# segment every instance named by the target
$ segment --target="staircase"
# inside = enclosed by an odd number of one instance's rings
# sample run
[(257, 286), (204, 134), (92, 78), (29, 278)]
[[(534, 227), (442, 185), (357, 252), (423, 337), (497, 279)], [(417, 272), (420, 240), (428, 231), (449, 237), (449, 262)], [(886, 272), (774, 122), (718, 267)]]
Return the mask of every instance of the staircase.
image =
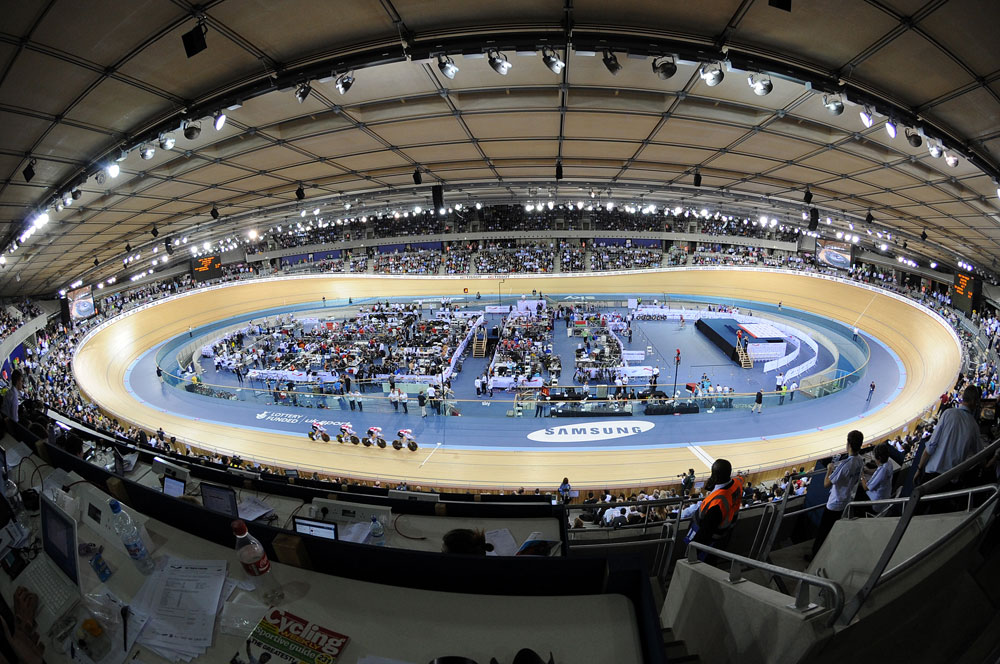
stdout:
[(487, 333), (483, 330), (477, 330), (474, 338), (473, 353), (473, 358), (483, 358), (486, 356), (487, 340)]
[(742, 368), (747, 369), (751, 369), (753, 366), (753, 362), (749, 357), (746, 351), (741, 345), (737, 347), (738, 358), (741, 364)]

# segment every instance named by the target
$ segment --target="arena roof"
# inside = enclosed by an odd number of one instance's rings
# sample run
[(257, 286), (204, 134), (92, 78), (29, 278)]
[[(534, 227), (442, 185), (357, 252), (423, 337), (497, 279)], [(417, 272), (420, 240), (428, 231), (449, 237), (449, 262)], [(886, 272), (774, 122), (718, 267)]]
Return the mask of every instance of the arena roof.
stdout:
[[(960, 259), (988, 268), (1000, 250), (1000, 204), (995, 177), (1000, 171), (1000, 52), (993, 30), (1000, 17), (1000, 4), (989, 0), (792, 0), (790, 13), (761, 0), (603, 2), (594, 0), (433, 3), (423, 0), (242, 2), (75, 2), (8, 3), (0, 36), (0, 230), (6, 263), (0, 277), (3, 294), (50, 293), (78, 277), (92, 281), (121, 272), (127, 243), (134, 249), (173, 236), (191, 232), (209, 240), (297, 210), (296, 188), (303, 186), (309, 207), (357, 202), (369, 209), (426, 201), (432, 184), (444, 184), (448, 200), (522, 201), (531, 196), (575, 200), (594, 191), (606, 200), (735, 205), (800, 219), (807, 185), (819, 210), (841, 228), (872, 213), (876, 224), (924, 256), (954, 265)], [(181, 36), (198, 30), (201, 21), (207, 49), (187, 58)], [(494, 48), (513, 65), (506, 76), (497, 74), (484, 56)], [(675, 75), (663, 80), (651, 70), (658, 55), (677, 65)], [(699, 73), (721, 59), (724, 81), (711, 87)], [(759, 97), (746, 79), (755, 71), (771, 83), (771, 93)], [(22, 242), (17, 241), (47, 206), (50, 221)], [(117, 178), (96, 175), (127, 149)], [(567, 66), (557, 75), (542, 60), (553, 51)], [(355, 81), (344, 95), (337, 91), (337, 77), (350, 71)], [(200, 135), (188, 141), (180, 127), (200, 119)], [(56, 202), (76, 187), (80, 196), (59, 212)], [(459, 69), (451, 80), (438, 63), (449, 56)], [(608, 48), (622, 67), (614, 76), (603, 60)], [(840, 116), (828, 112), (823, 97), (846, 105)], [(954, 167), (927, 149), (941, 142)], [(229, 118), (218, 132), (211, 117), (221, 109)], [(867, 104), (875, 119), (869, 128), (858, 117)], [(176, 139), (171, 150), (158, 147), (161, 133)], [(906, 140), (907, 126), (918, 130), (919, 147)], [(899, 127), (895, 139), (884, 128), (890, 117)], [(305, 82), (311, 87), (300, 103), (295, 94)], [(140, 155), (142, 143), (154, 146), (149, 160)], [(415, 187), (412, 173), (419, 167), (424, 184)], [(555, 182), (555, 163), (561, 162), (563, 179)]]

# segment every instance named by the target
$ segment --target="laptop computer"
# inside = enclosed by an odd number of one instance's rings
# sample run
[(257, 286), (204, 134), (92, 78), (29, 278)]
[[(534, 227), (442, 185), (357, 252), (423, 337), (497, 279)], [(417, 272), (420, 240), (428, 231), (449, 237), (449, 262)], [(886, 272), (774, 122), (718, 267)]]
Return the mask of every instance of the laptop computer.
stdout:
[(200, 486), (203, 505), (206, 509), (229, 516), (233, 518), (238, 518), (238, 507), (237, 498), (235, 492), (232, 488), (209, 484), (202, 482)]
[(166, 495), (179, 498), (185, 495), (186, 483), (182, 480), (176, 479), (165, 475), (163, 478), (163, 493)]
[(36, 619), (40, 634), (46, 633), (54, 623), (76, 606), (80, 597), (80, 574), (78, 560), (78, 538), (76, 521), (58, 507), (43, 493), (41, 500), (42, 553), (31, 562), (18, 578), (18, 582), (39, 597), (39, 607)]
[(293, 519), (294, 529), (296, 533), (314, 536), (326, 539), (337, 540), (337, 524), (320, 521), (294, 516)]

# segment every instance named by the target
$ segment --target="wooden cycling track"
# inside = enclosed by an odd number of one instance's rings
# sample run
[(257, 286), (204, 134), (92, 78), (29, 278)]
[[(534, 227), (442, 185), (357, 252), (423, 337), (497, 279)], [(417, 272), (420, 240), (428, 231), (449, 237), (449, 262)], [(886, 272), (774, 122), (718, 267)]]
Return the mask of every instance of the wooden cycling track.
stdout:
[[(691, 466), (707, 473), (706, 464), (688, 447), (642, 450), (574, 451), (507, 451), (438, 449), (428, 460), (432, 445), (425, 441), (417, 453), (309, 441), (308, 437), (268, 433), (187, 419), (181, 415), (167, 414), (140, 403), (125, 388), (126, 369), (155, 344), (218, 320), (280, 306), (326, 299), (457, 294), (464, 288), (487, 295), (499, 286), (497, 278), (431, 278), (324, 275), (293, 279), (238, 282), (220, 289), (196, 291), (117, 319), (86, 342), (75, 357), (74, 372), (82, 393), (116, 418), (151, 431), (161, 426), (180, 441), (291, 467), (318, 469), (331, 475), (388, 481), (404, 479), (415, 485), (446, 487), (554, 487), (567, 475), (577, 487), (651, 486), (670, 483)], [(901, 358), (906, 375), (904, 390), (888, 405), (855, 422), (812, 433), (750, 443), (711, 445), (711, 457), (729, 459), (737, 469), (780, 467), (842, 449), (848, 430), (860, 427), (870, 440), (900, 430), (923, 414), (955, 381), (962, 356), (954, 334), (935, 318), (905, 301), (846, 283), (802, 274), (720, 268), (715, 270), (669, 270), (601, 276), (512, 276), (500, 285), (505, 294), (530, 293), (534, 287), (546, 293), (649, 293), (651, 299), (665, 293), (778, 303), (857, 326), (889, 346)], [(851, 414), (831, 415), (830, 421), (841, 421)]]

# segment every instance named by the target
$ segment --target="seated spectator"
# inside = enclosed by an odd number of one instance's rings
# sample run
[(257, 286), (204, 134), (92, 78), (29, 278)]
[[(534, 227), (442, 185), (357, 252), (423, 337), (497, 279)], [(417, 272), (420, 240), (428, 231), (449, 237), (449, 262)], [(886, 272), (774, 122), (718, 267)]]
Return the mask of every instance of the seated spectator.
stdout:
[(442, 553), (484, 556), (489, 552), (493, 551), (493, 545), (487, 542), (483, 531), (467, 529), (454, 529), (444, 534), (442, 542)]

